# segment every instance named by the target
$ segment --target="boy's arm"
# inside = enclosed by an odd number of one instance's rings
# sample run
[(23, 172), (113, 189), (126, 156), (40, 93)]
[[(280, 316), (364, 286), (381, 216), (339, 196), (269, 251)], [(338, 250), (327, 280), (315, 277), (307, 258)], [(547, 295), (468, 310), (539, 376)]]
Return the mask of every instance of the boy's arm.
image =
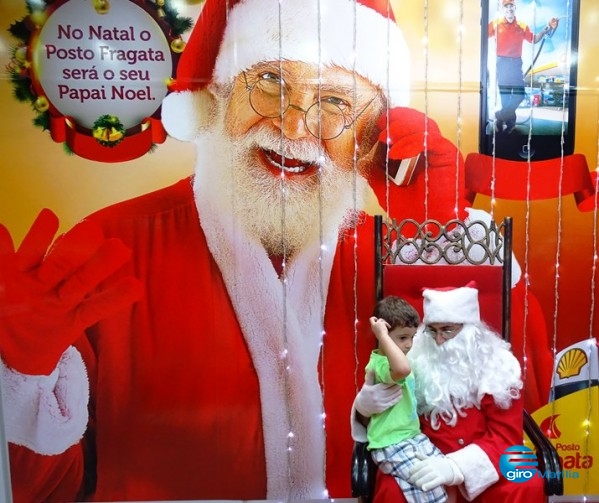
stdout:
[(372, 317), (370, 321), (372, 330), (377, 338), (379, 343), (379, 351), (386, 356), (389, 362), (391, 378), (395, 381), (406, 377), (411, 373), (411, 368), (408, 360), (406, 356), (403, 352), (395, 343), (389, 335), (388, 326), (387, 322), (383, 319), (379, 319)]
[(388, 334), (379, 340), (379, 349), (383, 351), (389, 362), (391, 378), (395, 381), (405, 378), (410, 374), (411, 368), (407, 358), (401, 349), (399, 349)]

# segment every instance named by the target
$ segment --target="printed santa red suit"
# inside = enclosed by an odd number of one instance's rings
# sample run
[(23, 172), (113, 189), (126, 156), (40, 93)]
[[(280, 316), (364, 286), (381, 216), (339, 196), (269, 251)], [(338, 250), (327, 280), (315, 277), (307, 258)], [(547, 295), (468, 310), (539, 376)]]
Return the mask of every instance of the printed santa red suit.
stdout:
[[(75, 427), (71, 435), (53, 436), (42, 449), (25, 440), (30, 427), (25, 406), (8, 429), (22, 432), (20, 446), (10, 444), (15, 502), (79, 499), (83, 477), (83, 452), (87, 453), (86, 466), (97, 478), (93, 500), (177, 499), (261, 499), (266, 497), (266, 479), (264, 434), (257, 374), (221, 274), (208, 248), (193, 199), (190, 180), (183, 180), (173, 187), (105, 209), (90, 218), (105, 227), (107, 235), (118, 236), (136, 252), (132, 264), (121, 273), (137, 275), (146, 283), (146, 297), (130, 310), (97, 325), (77, 345), (85, 361), (91, 389), (90, 411), (91, 419), (84, 443), (79, 445)], [(324, 348), (320, 379), (323, 387), (326, 418), (326, 486), (333, 497), (346, 497), (350, 495), (348, 470), (352, 446), (347, 416), (357, 389), (352, 376), (361, 375), (373, 342), (367, 327), (373, 296), (372, 221), (368, 217), (356, 230), (357, 243), (350, 232), (340, 241), (333, 264), (326, 307)], [(60, 361), (58, 385), (74, 391), (58, 397), (63, 401), (62, 408), (78, 394), (85, 394), (84, 375), (71, 352)], [(44, 438), (52, 421), (69, 424), (85, 413), (72, 407), (67, 417), (50, 417), (36, 438)], [(25, 386), (17, 373), (5, 369), (5, 382), (19, 381), (11, 390), (21, 397)], [(31, 396), (29, 415), (42, 417), (36, 408), (44, 408), (45, 398)], [(522, 416), (514, 409), (514, 418), (504, 423), (511, 433), (519, 428)], [(274, 316), (270, 306), (256, 298), (256, 311)], [(358, 335), (354, 338), (354, 293), (357, 297)]]
[[(130, 310), (93, 326), (77, 345), (86, 367), (73, 350), (67, 351), (53, 377), (24, 376), (4, 368), (11, 414), (9, 425), (15, 501), (74, 500), (81, 498), (84, 462), (94, 489), (85, 488), (87, 498), (99, 500), (156, 499), (261, 499), (267, 497), (267, 450), (264, 437), (275, 429), (275, 443), (285, 450), (288, 428), (276, 435), (276, 428), (264, 428), (257, 369), (241, 327), (231, 299), (231, 291), (242, 295), (230, 281), (228, 288), (209, 248), (193, 198), (191, 180), (184, 180), (174, 186), (100, 211), (89, 219), (102, 226), (107, 237), (120, 237), (134, 252), (133, 262), (120, 272), (124, 276), (131, 274), (143, 280), (147, 295)], [(326, 466), (312, 480), (309, 468), (322, 453), (316, 445), (301, 461), (296, 475), (309, 487), (322, 487), (325, 470), (329, 494), (340, 497), (350, 495), (348, 468), (352, 445), (346, 415), (357, 391), (354, 379), (367, 360), (373, 344), (367, 323), (359, 322), (359, 333), (354, 337), (354, 319), (368, 320), (373, 297), (373, 219), (365, 217), (354, 232), (345, 232), (334, 255), (326, 303), (325, 346), (319, 367), (326, 417)], [(247, 252), (229, 270), (252, 281), (239, 281), (240, 287), (253, 293), (249, 305), (260, 337), (268, 341), (267, 326), (281, 314), (277, 298), (268, 296), (268, 288), (280, 283), (271, 264), (259, 274), (242, 273), (241, 268), (255, 263)], [(90, 383), (90, 423), (81, 446), (78, 432), (86, 428), (87, 373)], [(299, 295), (313, 296), (315, 285), (296, 284)], [(311, 300), (295, 299), (291, 284), (289, 302), (297, 301), (299, 314)], [(299, 265), (305, 273), (315, 261), (310, 257)], [(64, 412), (62, 416), (46, 405), (49, 397), (57, 402), (54, 409)], [(276, 351), (267, 357), (280, 365), (280, 353)], [(28, 417), (41, 419), (40, 424), (22, 420)], [(264, 267), (267, 256), (257, 259)], [(266, 387), (274, 387), (275, 380), (266, 382)], [(306, 445), (306, 436), (296, 435)]]
[[(122, 274), (134, 274), (145, 282), (147, 296), (127, 312), (96, 325), (77, 346), (83, 356), (91, 382), (91, 420), (83, 448), (95, 465), (97, 481), (92, 500), (182, 499), (264, 499), (267, 495), (265, 437), (257, 372), (220, 271), (209, 250), (192, 195), (191, 180), (185, 180), (170, 188), (106, 209), (90, 218), (100, 223), (109, 236), (118, 236), (136, 252), (133, 262)], [(357, 389), (352, 377), (367, 357), (373, 341), (361, 333), (354, 338), (354, 296), (354, 276), (355, 242), (352, 234), (341, 239), (332, 268), (325, 320), (326, 332), (320, 379), (324, 390), (327, 438), (326, 467), (327, 488), (332, 496), (346, 496), (350, 493), (348, 467), (352, 446), (346, 416)], [(82, 451), (77, 445), (58, 456), (37, 456), (24, 447), (11, 446), (15, 501), (76, 500), (80, 489), (82, 470)], [(359, 319), (367, 319), (373, 296), (372, 222), (370, 218), (358, 227), (357, 284)], [(254, 316), (277, 317), (266, 294), (253, 303)], [(309, 480), (310, 468), (301, 464), (304, 482), (321, 488), (323, 471), (318, 474), (321, 480)], [(58, 450), (66, 438), (54, 438)], [(280, 355), (267, 355), (280, 365)], [(296, 430), (298, 441), (309, 442)], [(286, 450), (286, 437), (277, 440)], [(356, 365), (355, 352), (364, 358)], [(314, 461), (309, 457), (300, 461), (309, 464)], [(272, 267), (272, 281), (278, 281)]]

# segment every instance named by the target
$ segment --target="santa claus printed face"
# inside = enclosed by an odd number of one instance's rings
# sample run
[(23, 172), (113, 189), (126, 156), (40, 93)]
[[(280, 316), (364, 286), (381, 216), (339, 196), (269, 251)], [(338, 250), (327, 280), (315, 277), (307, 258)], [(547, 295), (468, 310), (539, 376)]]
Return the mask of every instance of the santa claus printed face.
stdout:
[(382, 102), (378, 89), (356, 74), (340, 69), (324, 68), (300, 62), (273, 62), (258, 65), (238, 76), (232, 87), (224, 92), (215, 89), (217, 103), (215, 115), (197, 140), (199, 156), (195, 175), (203, 180), (198, 186), (207, 188), (199, 197), (214, 199), (213, 204), (224, 213), (232, 213), (236, 223), (261, 242), (270, 254), (289, 255), (309, 245), (320, 242), (323, 234), (336, 236), (339, 229), (351, 224), (355, 211), (363, 208), (367, 184), (363, 176), (377, 136), (374, 125), (381, 112)]
[[(242, 136), (259, 126), (281, 137), (282, 141), (297, 140), (309, 142), (317, 146), (341, 169), (350, 170), (354, 167), (355, 144), (361, 145), (364, 140), (371, 147), (373, 138), (368, 138), (366, 133), (372, 133), (372, 125), (380, 115), (382, 103), (379, 90), (369, 82), (355, 73), (339, 68), (322, 67), (297, 61), (276, 61), (259, 64), (237, 76), (226, 111), (225, 124), (228, 133), (233, 137)], [(314, 176), (319, 167), (318, 159), (303, 159), (290, 156), (281, 148), (271, 150), (257, 148), (253, 155), (267, 171), (278, 177), (284, 172), (285, 176), (294, 178)]]

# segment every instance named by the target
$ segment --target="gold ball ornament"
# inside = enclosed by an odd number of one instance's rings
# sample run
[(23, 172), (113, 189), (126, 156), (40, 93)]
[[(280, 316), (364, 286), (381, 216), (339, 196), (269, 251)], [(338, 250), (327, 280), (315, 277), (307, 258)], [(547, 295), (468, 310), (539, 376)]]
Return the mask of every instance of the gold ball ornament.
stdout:
[(172, 51), (177, 54), (182, 53), (186, 45), (185, 41), (184, 41), (180, 38), (176, 38), (171, 42), (170, 46)]
[(167, 78), (165, 83), (168, 90), (171, 91), (173, 90), (176, 83), (176, 79), (172, 77), (168, 77), (170, 78)]
[(108, 0), (93, 0), (93, 6), (95, 10), (97, 13), (102, 15), (107, 14), (110, 10), (110, 4)]
[(25, 62), (27, 58), (27, 46), (22, 46), (18, 48), (17, 48), (15, 52), (15, 59), (21, 64)]
[(167, 15), (166, 14), (164, 10), (165, 0), (156, 0), (157, 12), (158, 17), (163, 18)]
[(47, 14), (45, 11), (41, 10), (34, 10), (29, 16), (30, 21), (37, 27), (42, 27), (45, 23), (47, 19)]
[(34, 106), (37, 111), (41, 112), (45, 112), (49, 109), (50, 105), (49, 102), (46, 97), (42, 96), (39, 96), (34, 103)]

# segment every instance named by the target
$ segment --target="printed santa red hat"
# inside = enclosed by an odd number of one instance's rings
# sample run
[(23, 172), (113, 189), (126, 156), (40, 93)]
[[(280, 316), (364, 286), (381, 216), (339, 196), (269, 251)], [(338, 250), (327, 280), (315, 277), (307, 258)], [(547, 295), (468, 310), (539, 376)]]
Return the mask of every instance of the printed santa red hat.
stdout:
[(480, 313), (478, 297), (478, 290), (475, 282), (471, 281), (466, 286), (457, 288), (431, 289), (423, 289), (423, 324), (438, 323), (480, 323)]
[(162, 118), (166, 129), (170, 135), (181, 140), (191, 140), (196, 136), (209, 109), (210, 97), (201, 90), (211, 82), (229, 83), (242, 71), (264, 61), (291, 60), (317, 64), (338, 66), (361, 75), (383, 90), (391, 107), (407, 105), (409, 98), (409, 52), (402, 33), (397, 25), (388, 0), (237, 0), (207, 0), (202, 10), (178, 64), (173, 92), (166, 97), (162, 105)]

